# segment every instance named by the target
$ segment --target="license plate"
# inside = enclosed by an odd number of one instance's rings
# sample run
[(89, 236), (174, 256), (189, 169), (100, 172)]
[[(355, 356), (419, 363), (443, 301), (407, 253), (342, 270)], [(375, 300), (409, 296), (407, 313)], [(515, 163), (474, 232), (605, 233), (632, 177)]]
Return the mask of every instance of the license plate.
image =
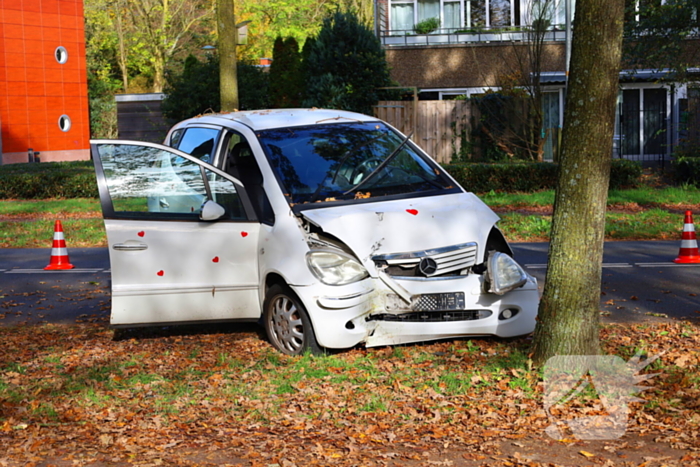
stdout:
[(465, 310), (465, 296), (464, 292), (455, 292), (450, 293), (425, 294), (413, 296), (411, 304), (408, 304), (396, 294), (387, 294), (386, 299), (386, 311), (440, 311)]

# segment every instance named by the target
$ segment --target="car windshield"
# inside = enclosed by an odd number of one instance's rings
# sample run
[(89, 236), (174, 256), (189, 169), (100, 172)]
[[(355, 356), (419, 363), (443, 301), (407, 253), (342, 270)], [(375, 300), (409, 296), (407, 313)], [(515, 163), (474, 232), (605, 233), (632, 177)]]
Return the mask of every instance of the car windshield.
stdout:
[(258, 137), (272, 166), (281, 182), (292, 204), (335, 201), (385, 196), (441, 191), (453, 188), (451, 181), (442, 175), (442, 171), (429, 164), (424, 156), (418, 153), (409, 141), (381, 122), (316, 125), (307, 127), (276, 129), (258, 132)]

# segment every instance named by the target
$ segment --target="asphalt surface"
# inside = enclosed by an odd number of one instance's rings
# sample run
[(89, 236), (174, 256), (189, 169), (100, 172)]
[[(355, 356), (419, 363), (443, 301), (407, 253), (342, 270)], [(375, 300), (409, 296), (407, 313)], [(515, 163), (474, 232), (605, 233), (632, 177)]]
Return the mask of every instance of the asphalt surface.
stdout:
[[(636, 241), (606, 242), (604, 250), (600, 308), (603, 321), (624, 323), (629, 322), (654, 321), (667, 318), (700, 322), (700, 264), (679, 264), (672, 262), (679, 254), (680, 245), (680, 241)], [(516, 259), (525, 267), (527, 271), (538, 279), (541, 291), (545, 280), (548, 243), (521, 243), (512, 245)]]
[[(70, 259), (75, 268), (67, 271), (43, 271), (50, 259), (51, 249), (0, 249), (0, 326), (48, 322), (69, 324), (79, 322), (109, 323), (110, 275), (108, 250), (104, 248), (68, 248)], [(674, 319), (700, 321), (700, 265), (680, 265), (672, 262), (678, 255), (680, 242), (609, 242), (605, 245), (600, 308), (603, 321), (622, 323)], [(545, 280), (548, 243), (520, 243), (512, 245), (516, 259), (538, 280), (541, 290)]]

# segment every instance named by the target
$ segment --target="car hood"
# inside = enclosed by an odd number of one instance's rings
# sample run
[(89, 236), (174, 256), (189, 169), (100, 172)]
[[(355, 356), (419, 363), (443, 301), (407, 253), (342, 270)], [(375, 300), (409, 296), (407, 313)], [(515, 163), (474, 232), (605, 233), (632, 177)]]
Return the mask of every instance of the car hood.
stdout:
[(349, 246), (368, 269), (373, 270), (372, 256), (420, 251), (472, 242), (478, 242), (478, 262), (483, 260), (485, 244), (491, 229), (500, 218), (474, 194), (468, 193), (456, 194), (347, 205), (307, 210), (302, 211), (301, 215), (327, 233), (333, 235)]

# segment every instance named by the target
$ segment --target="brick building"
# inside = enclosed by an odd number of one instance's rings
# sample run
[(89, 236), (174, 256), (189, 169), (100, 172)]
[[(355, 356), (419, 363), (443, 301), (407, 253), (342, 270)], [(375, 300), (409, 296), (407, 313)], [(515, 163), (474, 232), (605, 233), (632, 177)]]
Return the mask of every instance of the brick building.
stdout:
[[(526, 77), (535, 70), (522, 65), (522, 58), (527, 56), (532, 37), (527, 31), (532, 29), (533, 8), (546, 3), (542, 0), (375, 0), (377, 33), (385, 49), (392, 76), (400, 85), (416, 88), (420, 100), (448, 100), (460, 96), (472, 97), (499, 90), (507, 77), (518, 70)], [(698, 118), (690, 111), (699, 105), (692, 100), (699, 86), (695, 83), (675, 82), (669, 70), (625, 68), (621, 71), (614, 142), (614, 156), (636, 160), (662, 162), (669, 159), (678, 143), (689, 138), (690, 121)], [(543, 132), (561, 128), (563, 123), (566, 77), (567, 37), (575, 7), (575, 0), (553, 0), (547, 3), (551, 11), (543, 37), (543, 51), (541, 69)], [(697, 30), (685, 40), (685, 47), (699, 57), (700, 34)], [(437, 24), (428, 30), (419, 26), (433, 18)], [(545, 147), (545, 159), (552, 159), (551, 140)], [(642, 0), (626, 0), (627, 4), (639, 10)]]

